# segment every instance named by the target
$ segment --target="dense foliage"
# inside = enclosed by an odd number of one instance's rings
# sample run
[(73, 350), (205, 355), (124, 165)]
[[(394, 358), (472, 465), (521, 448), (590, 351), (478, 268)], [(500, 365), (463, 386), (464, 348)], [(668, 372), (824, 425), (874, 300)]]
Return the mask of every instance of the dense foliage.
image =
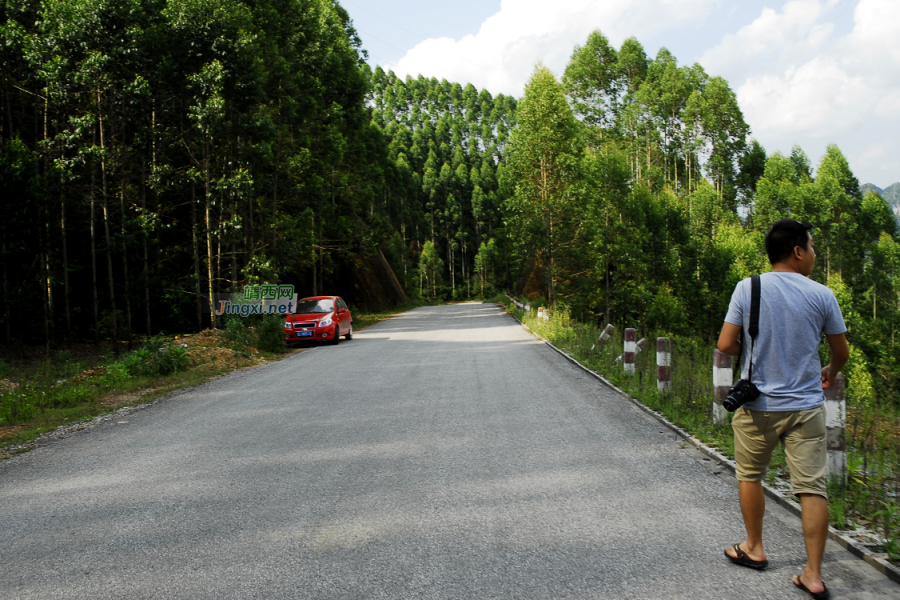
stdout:
[(301, 295), (336, 289), (353, 299), (354, 287), (347, 282), (363, 257), (374, 255), (393, 229), (383, 223), (389, 211), (383, 192), (394, 170), (381, 132), (371, 124), (367, 102), (369, 87), (361, 45), (344, 8), (328, 0), (18, 0), (5, 3), (2, 24), (3, 119), (0, 125), (0, 180), (2, 184), (2, 315), (5, 341), (125, 338), (132, 334), (210, 326), (209, 295), (260, 282), (293, 282)]
[(812, 278), (834, 289), (848, 324), (852, 358), (847, 370), (851, 400), (896, 402), (899, 377), (895, 343), (900, 289), (900, 247), (895, 217), (881, 195), (869, 192), (864, 195), (843, 154), (832, 144), (815, 170), (802, 150), (795, 146), (790, 156), (768, 155), (758, 142), (747, 139), (749, 132), (731, 89), (723, 79), (707, 76), (699, 65), (680, 67), (665, 48), (649, 60), (636, 40), (629, 39), (616, 51), (600, 32), (594, 32), (583, 46), (576, 48), (561, 80), (538, 65), (517, 108), (518, 127), (512, 131), (500, 174), (507, 239), (522, 272), (532, 271), (532, 281), (541, 281), (529, 294), (566, 308), (582, 321), (601, 319), (649, 332), (661, 330), (712, 342), (718, 334), (734, 285), (745, 276), (770, 269), (761, 243), (767, 226), (786, 216), (813, 224), (818, 260)]
[[(475, 291), (484, 296), (483, 288), (489, 278), (492, 284), (497, 257), (493, 240), (502, 221), (497, 173), (510, 132), (515, 125), (516, 100), (501, 94), (494, 98), (488, 91), (423, 77), (401, 79), (377, 67), (372, 75), (374, 110), (371, 117), (389, 140), (389, 158), (397, 166), (398, 176), (385, 192), (401, 207), (400, 218), (394, 221), (399, 230), (391, 254), (395, 269), (402, 270), (407, 285), (415, 287), (407, 268), (411, 251), (413, 260), (425, 250), (424, 244), (430, 242), (427, 260), (420, 266), (418, 284), (423, 290), (426, 283), (431, 286), (432, 296), (437, 295), (438, 283), (443, 283), (452, 298), (468, 296)], [(441, 268), (434, 268), (436, 259), (442, 262)]]
[(208, 297), (252, 282), (294, 283), (301, 295), (332, 291), (363, 303), (378, 284), (428, 298), (486, 297), (510, 288), (546, 303), (566, 307), (581, 321), (609, 321), (711, 341), (717, 333), (735, 282), (767, 267), (761, 240), (768, 224), (785, 215), (814, 223), (819, 261), (813, 277), (835, 289), (851, 330), (851, 389), (859, 400), (894, 396), (897, 383), (895, 331), (900, 285), (900, 248), (894, 214), (875, 188), (863, 191), (838, 148), (831, 146), (815, 170), (802, 150), (770, 155), (752, 139), (729, 83), (695, 65), (682, 67), (665, 48), (650, 59), (635, 38), (614, 49), (599, 31), (575, 49), (561, 78), (538, 64), (521, 100), (450, 82), (370, 69), (346, 10), (331, 0), (21, 0), (6, 3), (2, 17), (3, 117), (0, 122), (2, 316), (6, 343), (127, 337), (138, 332), (209, 327)]

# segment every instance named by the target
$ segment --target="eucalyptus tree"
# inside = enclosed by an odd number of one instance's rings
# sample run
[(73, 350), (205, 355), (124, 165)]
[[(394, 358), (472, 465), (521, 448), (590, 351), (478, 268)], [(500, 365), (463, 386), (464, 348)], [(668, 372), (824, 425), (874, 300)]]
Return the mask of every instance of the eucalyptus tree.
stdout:
[(525, 88), (525, 93), (517, 108), (517, 126), (512, 135), (507, 152), (508, 156), (504, 176), (509, 179), (512, 195), (506, 202), (507, 219), (520, 243), (528, 239), (543, 249), (541, 258), (546, 280), (547, 300), (552, 303), (555, 299), (554, 290), (556, 276), (554, 260), (555, 248), (571, 237), (566, 228), (570, 223), (573, 201), (572, 190), (578, 179), (578, 165), (582, 151), (576, 120), (566, 100), (564, 88), (544, 65), (538, 65)]
[(617, 122), (623, 84), (617, 51), (611, 46), (608, 40), (598, 29), (591, 33), (583, 46), (576, 45), (563, 77), (563, 84), (572, 103), (575, 114), (595, 132), (601, 142), (605, 131), (613, 129)]
[(423, 246), (421, 254), (419, 258), (420, 292), (426, 290), (430, 287), (432, 299), (437, 296), (437, 287), (441, 280), (441, 274), (443, 270), (443, 263), (433, 243), (429, 239)]
[[(23, 139), (32, 168), (23, 205), (34, 211), (31, 230), (12, 230), (13, 221), (4, 221), (4, 280), (7, 290), (25, 281), (28, 293), (44, 299), (20, 319), (13, 318), (12, 292), (4, 292), (2, 315), (7, 327), (27, 338), (36, 323), (45, 322), (45, 340), (52, 339), (57, 292), (75, 301), (73, 314), (95, 314), (93, 331), (119, 337), (121, 307), (128, 321), (134, 305), (144, 304), (148, 334), (154, 307), (160, 327), (185, 327), (189, 297), (198, 303), (217, 291), (260, 280), (337, 281), (336, 271), (390, 236), (397, 219), (404, 230), (410, 203), (403, 192), (415, 178), (400, 156), (412, 154), (401, 139), (392, 150), (374, 127), (366, 103), (370, 82), (385, 75), (364, 68), (365, 55), (345, 9), (329, 0), (265, 0), (251, 5), (238, 0), (173, 0), (165, 3), (142, 0), (43, 0), (6, 6), (2, 45), (4, 118), (0, 128), (0, 142), (6, 150), (15, 138)], [(409, 118), (407, 85), (394, 83), (392, 110), (403, 119)], [(80, 292), (69, 294), (69, 271), (93, 273), (72, 283)]]

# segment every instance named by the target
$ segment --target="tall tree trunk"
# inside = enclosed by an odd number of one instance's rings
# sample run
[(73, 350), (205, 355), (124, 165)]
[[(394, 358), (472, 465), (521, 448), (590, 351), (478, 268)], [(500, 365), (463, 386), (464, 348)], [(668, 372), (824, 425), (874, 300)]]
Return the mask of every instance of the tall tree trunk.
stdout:
[(50, 299), (48, 295), (49, 287), (49, 277), (46, 270), (46, 261), (47, 245), (44, 234), (43, 228), (39, 226), (39, 245), (41, 250), (39, 256), (41, 271), (41, 280), (40, 280), (42, 292), (43, 316), (44, 343), (45, 351), (45, 357), (49, 359), (50, 343), (49, 320), (50, 322)]
[[(673, 155), (674, 179), (674, 184), (673, 188), (677, 193), (678, 187), (678, 176), (677, 153), (677, 149)], [(673, 121), (676, 117), (673, 111)]]
[(247, 260), (248, 265), (250, 265), (249, 272), (249, 277), (255, 275), (255, 268), (253, 259), (255, 255), (254, 226), (253, 205), (252, 196), (248, 201), (249, 229), (248, 233), (249, 239), (249, 246)]
[(462, 277), (466, 284), (466, 290), (467, 296), (470, 295), (470, 290), (469, 281), (466, 275), (466, 247), (463, 235), (462, 234), (462, 228), (460, 232), (461, 256), (461, 265)]
[(49, 208), (44, 208), (45, 252), (44, 251), (45, 269), (45, 280), (49, 320), (49, 338), (51, 342), (55, 343), (55, 309), (53, 299), (51, 272), (50, 225)]
[(214, 291), (214, 285), (213, 270), (214, 258), (212, 252), (211, 206), (210, 193), (209, 158), (208, 154), (209, 150), (208, 146), (208, 142), (204, 142), (204, 184), (205, 206), (205, 216), (206, 236), (208, 267), (208, 285), (210, 316), (210, 328), (215, 330)]
[[(49, 359), (49, 345), (51, 341), (55, 341), (54, 313), (51, 282), (50, 253), (50, 225), (49, 208), (45, 206), (42, 210), (44, 231), (43, 250), (43, 263), (44, 285), (46, 292), (45, 332), (46, 350), (46, 355)], [(48, 117), (48, 99), (44, 96), (43, 111), (43, 138), (44, 146), (43, 150), (44, 160), (43, 175), (48, 176), (50, 170), (49, 166)]]
[(407, 242), (406, 233), (406, 226), (404, 222), (401, 222), (402, 246), (401, 253), (401, 257), (403, 269), (404, 277), (404, 290), (406, 290), (408, 285), (407, 278), (407, 272), (406, 253), (407, 249), (406, 246)]
[[(317, 277), (317, 265), (316, 244), (314, 244), (312, 250), (312, 282), (313, 296), (318, 296)], [(314, 213), (311, 216), (311, 229), (313, 234), (316, 238), (319, 236), (315, 236), (316, 232), (315, 223), (315, 218)]]
[[(222, 235), (216, 235), (216, 259), (215, 278), (216, 284), (215, 288), (217, 292), (221, 291), (223, 277), (222, 272)], [(222, 229), (222, 211), (220, 207), (220, 210), (216, 220), (217, 224), (216, 231), (221, 233)]]
[(99, 129), (101, 153), (101, 170), (102, 204), (106, 246), (106, 252), (111, 310), (112, 338), (115, 355), (119, 353), (117, 318), (117, 311), (115, 298), (114, 279), (112, 260), (113, 245), (111, 239), (109, 224), (108, 190), (105, 155), (105, 142), (103, 118), (100, 95), (98, 91), (97, 97)]
[[(148, 336), (152, 335), (151, 322), (149, 280), (148, 234), (146, 230), (142, 230), (143, 262), (143, 279), (146, 327), (146, 333)], [(146, 194), (146, 181), (145, 164), (142, 160), (141, 179), (141, 208), (146, 222), (147, 213)]]
[[(238, 279), (237, 274), (237, 257), (238, 253), (237, 249), (238, 243), (238, 232), (233, 228), (230, 236), (231, 256), (231, 290), (235, 292)], [(232, 205), (232, 220), (236, 222), (238, 209), (236, 196)]]
[(692, 155), (689, 151), (686, 155), (686, 159), (687, 163), (686, 167), (688, 172), (688, 194), (692, 193), (692, 176), (693, 166), (691, 158)]
[(610, 314), (610, 302), (609, 293), (610, 289), (609, 266), (609, 258), (610, 254), (609, 243), (609, 201), (608, 198), (605, 207), (605, 226), (604, 230), (605, 262), (605, 309), (606, 323), (609, 324)]
[(197, 206), (195, 194), (195, 183), (192, 179), (191, 184), (192, 229), (192, 242), (194, 266), (194, 274), (195, 300), (198, 331), (202, 331), (203, 327), (201, 300), (201, 281), (199, 251), (199, 241), (197, 211)]
[(3, 230), (3, 240), (2, 244), (3, 264), (3, 292), (5, 343), (8, 348), (11, 342), (11, 318), (10, 303), (8, 283), (8, 263), (6, 235), (6, 227), (4, 221)]
[(448, 261), (448, 267), (449, 273), (451, 277), (451, 299), (455, 298), (455, 283), (453, 263), (453, 253), (451, 239), (448, 226), (446, 230), (447, 251)]
[[(95, 346), (100, 344), (99, 333), (99, 308), (98, 285), (96, 250), (96, 228), (95, 208), (96, 204), (95, 199), (95, 165), (91, 159), (90, 210), (90, 228), (91, 250), (92, 283), (93, 301), (94, 331), (94, 342)], [(96, 137), (94, 141), (96, 144)]]
[(126, 228), (126, 215), (124, 199), (124, 191), (125, 181), (123, 177), (120, 183), (120, 194), (121, 226), (121, 244), (123, 273), (124, 291), (126, 311), (126, 319), (128, 342), (128, 349), (132, 350), (132, 324), (127, 259)]
[(65, 207), (64, 185), (62, 173), (60, 173), (59, 183), (60, 187), (60, 219), (62, 249), (64, 294), (64, 302), (66, 325), (66, 343), (67, 347), (71, 341), (71, 324), (69, 294), (68, 264), (67, 251), (67, 227)]

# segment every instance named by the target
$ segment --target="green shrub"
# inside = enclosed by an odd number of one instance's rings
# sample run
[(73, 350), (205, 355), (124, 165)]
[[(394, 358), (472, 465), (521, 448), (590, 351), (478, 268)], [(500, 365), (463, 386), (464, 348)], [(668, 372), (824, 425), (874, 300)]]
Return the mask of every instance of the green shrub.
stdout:
[(277, 353), (283, 352), (285, 348), (283, 328), (284, 318), (282, 315), (266, 315), (257, 325), (256, 330), (257, 342), (256, 346), (259, 350), (268, 352)]
[(190, 365), (190, 359), (185, 348), (178, 346), (169, 346), (163, 339), (153, 338), (145, 344), (145, 346), (131, 353), (109, 366), (107, 370), (106, 380), (117, 383), (127, 380), (130, 377), (143, 376), (167, 375), (184, 370)]
[(131, 377), (127, 366), (121, 362), (117, 362), (108, 366), (106, 372), (103, 377), (104, 380), (110, 383), (116, 384), (121, 383), (127, 380)]
[(253, 345), (253, 331), (248, 325), (247, 320), (239, 316), (233, 315), (228, 315), (225, 321), (225, 335), (226, 339), (233, 343), (243, 345)]
[(172, 374), (185, 369), (189, 366), (190, 360), (185, 349), (181, 347), (166, 347), (160, 349), (155, 355), (150, 364), (156, 374), (165, 375)]
[(11, 424), (31, 420), (35, 412), (33, 398), (17, 390), (15, 393), (10, 393), (0, 397), (0, 424)]
[(95, 391), (92, 387), (84, 385), (76, 385), (74, 386), (67, 386), (54, 391), (48, 400), (48, 404), (53, 408), (66, 408), (76, 406), (90, 401), (95, 396)]
[(130, 376), (136, 376), (146, 374), (148, 366), (153, 355), (147, 348), (141, 348), (131, 353), (122, 359), (119, 364), (122, 365)]

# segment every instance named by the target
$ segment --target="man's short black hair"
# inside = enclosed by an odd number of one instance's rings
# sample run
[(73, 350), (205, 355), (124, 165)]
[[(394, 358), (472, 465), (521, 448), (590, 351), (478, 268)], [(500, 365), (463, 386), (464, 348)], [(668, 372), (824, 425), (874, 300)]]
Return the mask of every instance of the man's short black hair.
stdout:
[(808, 251), (809, 232), (814, 227), (808, 223), (802, 223), (792, 219), (782, 219), (773, 224), (765, 237), (765, 248), (771, 265), (789, 260), (793, 253), (795, 247), (799, 246)]

